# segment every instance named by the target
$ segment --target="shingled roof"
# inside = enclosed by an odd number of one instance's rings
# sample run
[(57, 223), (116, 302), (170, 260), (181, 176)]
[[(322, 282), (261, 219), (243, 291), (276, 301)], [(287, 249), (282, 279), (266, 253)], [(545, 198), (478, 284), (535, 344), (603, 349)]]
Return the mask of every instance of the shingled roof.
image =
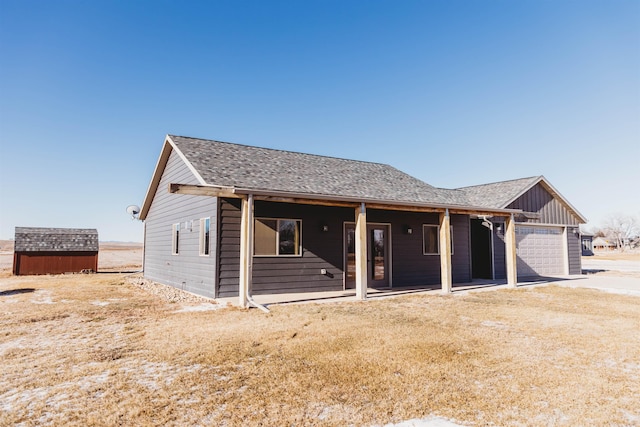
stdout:
[(14, 252), (98, 252), (99, 246), (98, 233), (96, 229), (49, 228), (31, 227), (15, 227), (15, 233)]
[(193, 167), (204, 183), (212, 185), (260, 191), (272, 191), (310, 195), (335, 196), (366, 200), (383, 200), (391, 202), (440, 204), (468, 206), (469, 202), (464, 192), (434, 187), (389, 165), (249, 146), (224, 142), (169, 135), (169, 139)]

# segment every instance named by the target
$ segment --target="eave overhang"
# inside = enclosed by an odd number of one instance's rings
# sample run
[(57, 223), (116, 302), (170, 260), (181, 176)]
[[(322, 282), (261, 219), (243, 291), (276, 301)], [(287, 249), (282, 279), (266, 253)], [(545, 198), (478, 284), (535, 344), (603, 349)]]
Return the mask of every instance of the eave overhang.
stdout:
[(364, 202), (369, 209), (377, 209), (425, 212), (442, 212), (448, 209), (451, 214), (466, 214), (500, 216), (522, 213), (522, 209), (501, 209), (452, 204), (429, 203), (409, 201), (396, 201), (362, 197), (355, 197), (320, 194), (300, 193), (246, 188), (218, 186), (209, 184), (195, 185), (171, 183), (168, 189), (169, 193), (232, 198), (244, 198), (252, 194), (255, 200), (289, 203), (293, 203), (356, 208)]

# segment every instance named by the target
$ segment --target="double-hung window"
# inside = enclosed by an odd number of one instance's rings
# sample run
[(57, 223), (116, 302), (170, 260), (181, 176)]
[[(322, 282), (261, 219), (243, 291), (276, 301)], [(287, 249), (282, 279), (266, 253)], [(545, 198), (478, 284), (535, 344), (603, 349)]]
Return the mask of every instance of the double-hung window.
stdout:
[(200, 221), (199, 251), (200, 256), (210, 256), (210, 218), (201, 218)]
[(280, 219), (256, 218), (254, 222), (254, 255), (259, 256), (301, 256), (301, 220), (293, 219)]
[(179, 243), (180, 227), (180, 223), (176, 223), (172, 225), (172, 254), (174, 255), (178, 255), (179, 253)]
[[(423, 255), (435, 255), (439, 254), (439, 231), (440, 227), (437, 225), (433, 225), (423, 224)], [(453, 256), (454, 250), (453, 226), (450, 226), (451, 249), (451, 253)]]

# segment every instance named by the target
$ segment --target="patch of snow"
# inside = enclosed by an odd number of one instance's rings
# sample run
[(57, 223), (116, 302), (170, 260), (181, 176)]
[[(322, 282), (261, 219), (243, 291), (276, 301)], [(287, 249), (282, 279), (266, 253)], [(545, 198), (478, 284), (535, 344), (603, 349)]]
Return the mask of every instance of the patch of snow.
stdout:
[(2, 354), (8, 350), (11, 349), (18, 348), (16, 349), (21, 349), (26, 348), (21, 344), (24, 342), (24, 338), (22, 337), (14, 340), (3, 343), (0, 343), (0, 354)]
[(640, 425), (640, 412), (634, 414), (630, 412), (623, 409), (622, 412), (625, 417), (630, 423), (630, 425)]
[(54, 304), (54, 302), (51, 296), (51, 292), (46, 290), (38, 290), (34, 292), (34, 298), (31, 299), (31, 302), (35, 304)]
[(174, 313), (191, 312), (214, 311), (225, 307), (224, 305), (218, 304), (207, 303), (203, 303), (198, 305), (183, 305), (181, 309), (174, 311)]
[(387, 424), (383, 427), (462, 427), (462, 425), (453, 422), (445, 418), (436, 416), (430, 416), (420, 419), (413, 419), (409, 420), (396, 424)]
[(508, 329), (507, 325), (501, 322), (488, 320), (481, 322), (482, 327), (483, 326), (505, 330), (503, 329)]
[(91, 303), (92, 305), (101, 306), (106, 306), (110, 304), (110, 303), (105, 301), (101, 301), (97, 300), (98, 301), (92, 301)]

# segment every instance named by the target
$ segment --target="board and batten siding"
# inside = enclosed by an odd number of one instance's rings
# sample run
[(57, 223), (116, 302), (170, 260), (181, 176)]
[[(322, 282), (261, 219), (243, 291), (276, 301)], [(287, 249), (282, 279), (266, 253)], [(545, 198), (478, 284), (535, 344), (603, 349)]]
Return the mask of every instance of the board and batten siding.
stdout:
[(526, 212), (534, 212), (540, 214), (540, 218), (530, 219), (526, 222), (545, 224), (572, 225), (577, 226), (580, 222), (578, 218), (558, 199), (553, 197), (540, 183), (538, 183), (513, 202), (506, 207), (509, 209), (520, 209)]
[[(217, 214), (217, 198), (213, 197), (172, 194), (168, 190), (170, 183), (191, 184), (199, 184), (198, 180), (177, 153), (173, 150), (168, 160), (145, 221), (145, 241), (144, 274), (145, 278), (207, 297), (215, 297), (216, 270)], [(200, 256), (200, 219), (210, 217), (210, 256)], [(172, 255), (172, 226), (175, 222), (181, 224), (179, 240), (179, 254)]]

